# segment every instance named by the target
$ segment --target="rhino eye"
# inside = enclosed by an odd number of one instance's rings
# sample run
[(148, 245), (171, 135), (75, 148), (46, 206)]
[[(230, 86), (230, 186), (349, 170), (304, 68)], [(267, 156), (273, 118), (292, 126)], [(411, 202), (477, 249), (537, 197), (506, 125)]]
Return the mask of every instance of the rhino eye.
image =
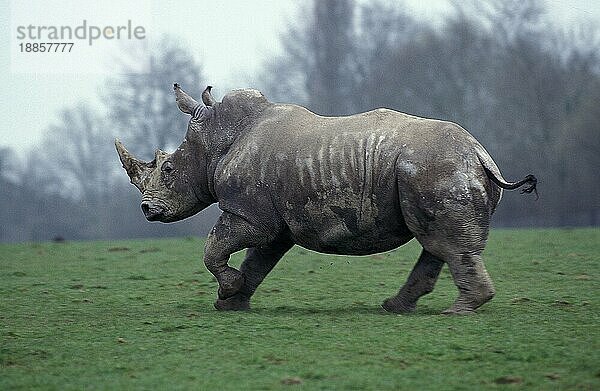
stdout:
[(161, 171), (166, 172), (164, 173), (169, 173), (173, 171), (173, 166), (172, 162), (168, 161), (167, 161), (163, 163), (161, 167)]

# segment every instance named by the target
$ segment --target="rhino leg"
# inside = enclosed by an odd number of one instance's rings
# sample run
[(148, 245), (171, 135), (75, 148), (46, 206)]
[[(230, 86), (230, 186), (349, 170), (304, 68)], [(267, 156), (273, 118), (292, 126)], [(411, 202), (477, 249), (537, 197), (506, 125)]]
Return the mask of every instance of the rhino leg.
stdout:
[(225, 299), (234, 295), (244, 286), (245, 278), (243, 274), (238, 270), (229, 266), (228, 261), (231, 254), (246, 248), (257, 246), (267, 242), (267, 235), (241, 217), (225, 212), (220, 217), (208, 236), (205, 247), (204, 262), (207, 268), (215, 277), (219, 284), (219, 290), (218, 295), (220, 299)]
[[(440, 228), (438, 232), (433, 230), (431, 235), (415, 235), (425, 249), (439, 259), (447, 263), (455, 284), (459, 292), (459, 296), (451, 307), (442, 313), (446, 314), (467, 314), (472, 313), (483, 304), (492, 299), (495, 293), (492, 281), (486, 270), (481, 256), (487, 236), (487, 227), (483, 236), (481, 233), (482, 227), (478, 226), (470, 227), (463, 222), (453, 225), (454, 230)], [(448, 236), (448, 232), (454, 233)]]
[[(494, 288), (490, 277), (485, 268), (481, 255), (485, 247), (488, 235), (492, 206), (486, 194), (482, 193), (481, 186), (473, 186), (477, 178), (476, 174), (469, 174), (472, 182), (461, 194), (454, 194), (461, 183), (450, 181), (442, 177), (434, 186), (424, 187), (418, 181), (401, 183), (400, 201), (405, 222), (410, 230), (426, 251), (447, 264), (460, 294), (453, 305), (443, 313), (448, 314), (462, 314), (471, 313), (494, 296)], [(449, 178), (461, 178), (461, 175), (454, 175)], [(443, 167), (437, 167), (443, 172)], [(435, 176), (433, 171), (430, 176)], [(481, 183), (486, 183), (482, 178)]]
[(447, 236), (448, 229), (437, 231), (442, 233), (416, 237), (425, 249), (447, 263), (455, 284), (459, 292), (459, 296), (451, 307), (442, 313), (447, 314), (467, 314), (472, 313), (482, 305), (493, 298), (495, 291), (492, 281), (486, 270), (481, 256), (487, 235), (487, 228), (485, 232), (485, 238), (471, 233), (480, 231), (481, 227), (464, 228), (466, 225), (454, 225), (456, 233)]
[(286, 239), (273, 242), (264, 246), (249, 248), (240, 269), (245, 278), (244, 283), (238, 292), (232, 296), (224, 299), (219, 298), (215, 303), (215, 307), (219, 310), (249, 310), (249, 300), (259, 285), (282, 257), (293, 245), (292, 240)]
[(423, 250), (417, 262), (404, 285), (400, 290), (397, 295), (386, 300), (381, 306), (388, 312), (401, 313), (408, 313), (415, 310), (417, 301), (420, 297), (432, 292), (441, 270), (443, 266), (444, 262), (427, 251)]
[(480, 254), (460, 254), (447, 258), (447, 262), (454, 281), (459, 291), (459, 296), (451, 307), (444, 311), (443, 314), (466, 314), (471, 313), (482, 305), (493, 298), (495, 291), (493, 283), (485, 267)]

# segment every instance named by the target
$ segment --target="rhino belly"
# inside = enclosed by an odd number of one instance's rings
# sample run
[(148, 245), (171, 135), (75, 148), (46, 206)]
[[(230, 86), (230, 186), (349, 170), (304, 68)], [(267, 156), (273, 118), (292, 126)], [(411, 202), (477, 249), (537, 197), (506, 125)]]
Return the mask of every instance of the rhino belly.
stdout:
[(365, 255), (387, 251), (394, 249), (409, 241), (413, 236), (406, 226), (399, 210), (395, 211), (388, 210), (387, 213), (375, 214), (364, 209), (351, 208), (333, 205), (312, 206), (304, 207), (301, 213), (288, 213), (286, 221), (296, 243), (304, 247), (315, 251), (332, 254), (359, 255)]
[[(324, 232), (325, 238), (316, 237), (303, 237), (297, 240), (297, 244), (308, 249), (315, 251), (329, 254), (348, 255), (366, 255), (384, 252), (397, 248), (412, 239), (411, 235), (403, 236), (393, 235), (389, 234), (385, 235), (377, 235), (375, 242), (374, 235), (368, 232), (361, 236), (349, 235), (340, 235), (335, 237), (326, 237), (335, 231)], [(340, 229), (343, 227), (336, 227), (333, 229)]]
[(344, 255), (366, 255), (388, 251), (398, 247), (409, 241), (413, 236), (408, 232), (403, 233), (397, 232), (382, 232), (382, 230), (375, 228), (369, 231), (365, 231), (358, 233), (350, 233), (345, 223), (340, 224), (331, 224), (320, 231), (308, 230), (297, 230), (292, 233), (297, 244), (308, 249), (324, 253)]

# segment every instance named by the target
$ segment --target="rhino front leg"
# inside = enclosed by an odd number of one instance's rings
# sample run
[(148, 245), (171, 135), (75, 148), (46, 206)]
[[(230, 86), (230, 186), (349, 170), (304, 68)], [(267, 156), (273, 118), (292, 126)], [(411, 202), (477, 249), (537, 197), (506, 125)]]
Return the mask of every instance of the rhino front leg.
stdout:
[(261, 245), (267, 241), (267, 235), (258, 228), (254, 226), (244, 219), (231, 213), (224, 212), (220, 217), (208, 236), (205, 247), (204, 262), (207, 268), (215, 277), (219, 284), (219, 288), (218, 295), (221, 300), (231, 297), (239, 291), (244, 286), (245, 278), (242, 272), (228, 265), (228, 261), (232, 253), (242, 250), (242, 249)]
[(249, 248), (246, 253), (246, 256), (240, 268), (240, 270), (245, 278), (243, 286), (233, 296), (223, 299), (219, 298), (215, 303), (215, 307), (219, 310), (246, 310), (250, 308), (249, 303), (251, 297), (259, 285), (282, 257), (294, 244), (290, 239), (283, 239), (258, 247)]
[(444, 262), (423, 249), (417, 263), (410, 274), (407, 281), (396, 296), (389, 298), (381, 305), (387, 312), (402, 313), (408, 313), (415, 310), (417, 301), (420, 297), (432, 292), (441, 270), (443, 266)]

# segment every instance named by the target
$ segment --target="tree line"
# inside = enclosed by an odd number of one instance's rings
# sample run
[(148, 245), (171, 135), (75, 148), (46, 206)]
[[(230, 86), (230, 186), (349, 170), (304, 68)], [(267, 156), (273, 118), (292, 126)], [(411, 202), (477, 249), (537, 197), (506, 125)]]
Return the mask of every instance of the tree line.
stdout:
[[(345, 0), (323, 0), (304, 5), (303, 16), (282, 35), (283, 53), (265, 60), (263, 69), (248, 82), (248, 87), (260, 88), (271, 101), (299, 103), (322, 115), (345, 115), (383, 106), (416, 115), (454, 121), (465, 127), (488, 149), (509, 181), (531, 172), (539, 178), (540, 201), (506, 192), (494, 219), (495, 226), (547, 226), (598, 225), (600, 221), (599, 182), (595, 171), (600, 165), (600, 35), (594, 26), (582, 26), (566, 31), (553, 27), (541, 3), (534, 0), (493, 0), (454, 3), (454, 10), (439, 21), (416, 19), (401, 4), (385, 2), (356, 2)], [(189, 51), (166, 37), (152, 55), (151, 68), (147, 74), (128, 74), (125, 70), (105, 82), (102, 109), (83, 104), (62, 110), (59, 123), (48, 127), (41, 142), (20, 159), (10, 148), (0, 148), (0, 241), (139, 237), (173, 235), (206, 235), (218, 213), (215, 206), (186, 221), (167, 226), (146, 223), (138, 207), (139, 195), (123, 173), (112, 143), (116, 135), (140, 158), (151, 160), (156, 148), (172, 150), (182, 141), (188, 119), (176, 109), (171, 91), (173, 81), (199, 89), (206, 84), (201, 66)]]

